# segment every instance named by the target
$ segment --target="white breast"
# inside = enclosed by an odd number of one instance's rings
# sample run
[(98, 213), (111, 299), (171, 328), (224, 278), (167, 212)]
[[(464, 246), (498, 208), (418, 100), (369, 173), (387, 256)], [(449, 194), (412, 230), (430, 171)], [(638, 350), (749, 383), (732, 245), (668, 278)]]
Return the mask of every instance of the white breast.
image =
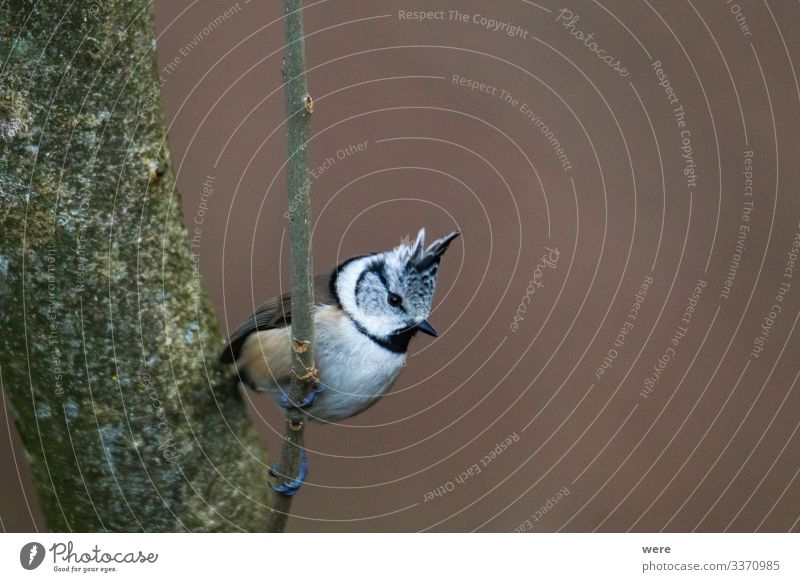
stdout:
[(390, 389), (405, 363), (405, 354), (397, 354), (382, 347), (358, 330), (349, 318), (342, 316), (338, 309), (331, 307), (320, 307), (315, 314), (316, 354), (321, 382), (326, 387), (308, 411), (312, 417), (329, 422), (341, 420), (364, 410), (372, 405)]

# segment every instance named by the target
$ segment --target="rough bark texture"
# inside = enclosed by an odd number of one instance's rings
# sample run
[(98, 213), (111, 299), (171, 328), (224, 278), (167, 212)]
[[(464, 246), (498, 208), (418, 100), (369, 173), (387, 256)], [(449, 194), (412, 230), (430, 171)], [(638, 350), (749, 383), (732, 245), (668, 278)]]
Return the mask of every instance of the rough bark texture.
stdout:
[(216, 365), (216, 353), (222, 342), (214, 315), (200, 284), (197, 262), (189, 246), (167, 148), (161, 108), (151, 2), (79, 0), (67, 3), (14, 0), (0, 6), (0, 192), (0, 381), (11, 402), (50, 531), (206, 531), (263, 529), (268, 493), (264, 452), (242, 401), (234, 394), (228, 372)]
[[(292, 337), (295, 356), (293, 364), (293, 378), (290, 396), (291, 402), (300, 402), (315, 388), (318, 381), (314, 356), (314, 335), (312, 307), (314, 301), (313, 284), (313, 259), (311, 247), (310, 192), (308, 142), (313, 101), (308, 91), (306, 78), (305, 47), (302, 11), (302, 0), (284, 0), (284, 25), (287, 47), (283, 63), (283, 75), (287, 114), (288, 182), (291, 254), (292, 302)], [(280, 472), (288, 481), (299, 471), (299, 451), (303, 447), (304, 413), (296, 408), (287, 411), (285, 440), (281, 456)], [(267, 531), (278, 532), (284, 531), (291, 504), (291, 497), (275, 494)]]

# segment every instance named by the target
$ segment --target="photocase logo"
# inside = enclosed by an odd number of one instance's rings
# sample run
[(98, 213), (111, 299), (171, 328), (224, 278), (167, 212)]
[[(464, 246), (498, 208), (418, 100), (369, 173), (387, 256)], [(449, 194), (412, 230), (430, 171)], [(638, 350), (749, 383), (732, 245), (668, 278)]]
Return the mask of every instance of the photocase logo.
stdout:
[(45, 549), (43, 545), (37, 542), (30, 542), (23, 546), (20, 552), (20, 562), (23, 568), (27, 570), (33, 570), (40, 566), (45, 557)]

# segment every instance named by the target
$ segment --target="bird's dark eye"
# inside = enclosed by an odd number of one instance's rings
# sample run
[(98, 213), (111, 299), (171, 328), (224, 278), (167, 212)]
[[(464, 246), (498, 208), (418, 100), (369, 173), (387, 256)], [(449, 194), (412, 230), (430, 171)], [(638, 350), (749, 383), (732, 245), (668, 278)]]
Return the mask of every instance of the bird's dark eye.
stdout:
[(403, 302), (402, 297), (397, 294), (393, 292), (389, 292), (387, 299), (388, 304), (393, 307), (400, 307)]

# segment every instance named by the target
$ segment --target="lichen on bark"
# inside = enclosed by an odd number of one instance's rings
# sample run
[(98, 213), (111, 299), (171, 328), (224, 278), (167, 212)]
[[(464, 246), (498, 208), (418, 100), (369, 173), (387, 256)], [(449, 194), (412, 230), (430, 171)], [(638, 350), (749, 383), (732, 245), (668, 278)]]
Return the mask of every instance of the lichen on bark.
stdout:
[(266, 456), (245, 408), (214, 356), (222, 342), (215, 316), (201, 285), (183, 221), (168, 152), (161, 108), (151, 2), (79, 0), (66, 3), (13, 0), (0, 7), (0, 159), (0, 382), (10, 401), (50, 531), (234, 531), (263, 529), (267, 505)]

